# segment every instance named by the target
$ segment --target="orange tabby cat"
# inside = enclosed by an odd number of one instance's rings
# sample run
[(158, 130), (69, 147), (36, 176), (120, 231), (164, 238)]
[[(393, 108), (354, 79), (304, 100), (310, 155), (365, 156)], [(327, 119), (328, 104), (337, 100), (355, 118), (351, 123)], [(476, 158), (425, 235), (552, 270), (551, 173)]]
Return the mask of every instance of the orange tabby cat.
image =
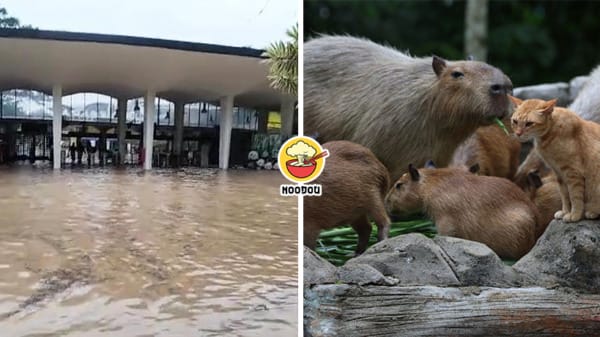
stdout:
[(562, 210), (555, 212), (555, 218), (568, 222), (580, 221), (584, 217), (590, 219), (597, 218), (600, 213), (600, 125), (580, 118), (573, 112), (565, 108), (555, 107), (556, 99), (545, 101), (537, 99), (522, 100), (509, 96), (512, 102), (518, 107), (512, 116), (512, 127), (517, 138), (523, 142), (533, 139), (536, 150), (544, 161), (556, 174), (560, 188)]

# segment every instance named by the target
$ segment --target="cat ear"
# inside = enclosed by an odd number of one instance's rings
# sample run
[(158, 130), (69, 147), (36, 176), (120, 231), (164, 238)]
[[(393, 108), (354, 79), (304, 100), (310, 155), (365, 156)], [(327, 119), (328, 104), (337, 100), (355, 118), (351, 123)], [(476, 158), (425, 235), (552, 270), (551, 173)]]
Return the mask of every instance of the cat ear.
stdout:
[(534, 172), (529, 172), (527, 177), (529, 184), (535, 187), (536, 189), (542, 186), (543, 184), (541, 179), (537, 171), (532, 171)]
[(479, 163), (475, 163), (475, 164), (469, 167), (469, 172), (474, 173), (472, 174), (477, 174), (479, 172), (480, 168)]
[(508, 95), (509, 98), (515, 106), (516, 107), (517, 107), (523, 103), (523, 100), (520, 99), (511, 95)]
[(446, 60), (435, 55), (433, 55), (432, 66), (434, 71), (438, 78), (439, 77), (440, 77), (443, 71), (446, 67)]
[(546, 102), (546, 106), (545, 107), (541, 112), (541, 114), (545, 114), (546, 115), (552, 113), (552, 111), (553, 111), (557, 101), (557, 99), (553, 99), (551, 100)]
[(428, 160), (425, 165), (425, 168), (431, 169), (435, 169), (436, 167), (433, 161), (432, 160)]
[(420, 179), (420, 175), (418, 171), (413, 165), (414, 164), (409, 164), (409, 167), (408, 167), (411, 178), (413, 181), (417, 181)]

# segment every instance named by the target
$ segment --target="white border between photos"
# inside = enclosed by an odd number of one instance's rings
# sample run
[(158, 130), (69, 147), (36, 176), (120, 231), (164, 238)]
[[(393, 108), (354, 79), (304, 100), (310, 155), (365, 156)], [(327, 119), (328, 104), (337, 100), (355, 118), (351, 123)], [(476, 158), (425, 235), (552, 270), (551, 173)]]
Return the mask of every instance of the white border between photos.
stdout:
[[(299, 194), (298, 199), (298, 254), (298, 319), (297, 323), (298, 329), (298, 336), (300, 337), (304, 335), (303, 325), (303, 256), (303, 196)], [(304, 31), (304, 24), (303, 20), (304, 16), (303, 7), (303, 0), (299, 0), (298, 3), (298, 85), (297, 83), (298, 91), (298, 135), (304, 135), (303, 126), (303, 53)]]

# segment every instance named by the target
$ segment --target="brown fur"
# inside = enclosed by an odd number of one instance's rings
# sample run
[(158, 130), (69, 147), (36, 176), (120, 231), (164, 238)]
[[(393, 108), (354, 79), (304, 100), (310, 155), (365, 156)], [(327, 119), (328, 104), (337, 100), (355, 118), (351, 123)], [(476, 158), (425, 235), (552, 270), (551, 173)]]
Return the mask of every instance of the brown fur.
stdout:
[(330, 154), (326, 161), (325, 168), (321, 175), (314, 183), (322, 185), (322, 197), (304, 197), (304, 244), (311, 249), (315, 248), (317, 238), (321, 230), (351, 224), (358, 234), (357, 254), (362, 253), (367, 247), (372, 227), (369, 221), (369, 215), (378, 226), (378, 240), (386, 239), (389, 233), (390, 221), (385, 210), (383, 201), (389, 187), (390, 182), (387, 170), (368, 149), (360, 145), (346, 141), (333, 141), (323, 144), (323, 148), (328, 150)]
[(419, 169), (417, 178), (408, 174), (403, 175), (390, 190), (386, 198), (386, 206), (391, 213), (401, 215), (424, 211), (435, 222), (439, 235), (453, 236), (486, 244), (502, 258), (518, 259), (528, 252), (534, 244), (536, 239), (535, 234), (539, 219), (539, 214), (535, 206), (523, 191), (505, 178), (473, 175), (456, 168), (442, 168), (440, 169)]
[(520, 141), (534, 140), (536, 150), (544, 161), (556, 175), (560, 189), (562, 208), (556, 212), (555, 218), (562, 219), (566, 222), (576, 222), (583, 218), (592, 219), (597, 218), (600, 212), (600, 125), (583, 119), (573, 112), (565, 108), (555, 107), (556, 99), (549, 101), (534, 99), (524, 101), (510, 96), (517, 108), (512, 117), (513, 129)]
[(520, 187), (524, 189), (529, 184), (528, 179), (528, 174), (532, 172), (536, 172), (541, 178), (543, 178), (549, 175), (553, 174), (551, 170), (545, 163), (542, 159), (537, 152), (535, 148), (532, 148), (525, 159), (520, 165), (514, 177), (514, 182)]
[(320, 141), (348, 140), (368, 147), (388, 169), (393, 181), (400, 177), (410, 162), (422, 166), (429, 158), (441, 167), (448, 165), (456, 148), (481, 125), (489, 125), (494, 117), (501, 118), (508, 114), (510, 104), (506, 94), (512, 91), (512, 84), (506, 75), (496, 68), (483, 62), (471, 61), (447, 61), (437, 57), (416, 58), (364, 39), (344, 36), (327, 36), (309, 40), (304, 46), (304, 133), (316, 135)]
[(530, 172), (528, 176), (527, 183), (524, 187), (524, 189), (536, 206), (540, 214), (540, 225), (536, 234), (537, 237), (541, 236), (550, 222), (554, 219), (554, 215), (557, 210), (561, 208), (561, 203), (559, 185), (555, 175), (552, 173), (542, 179), (537, 172)]
[[(513, 178), (517, 170), (519, 163), (519, 156), (521, 149), (521, 143), (513, 136), (508, 136), (497, 124), (478, 128), (456, 151), (450, 165), (452, 167), (471, 167), (476, 164), (479, 164), (479, 174), (489, 176), (503, 177), (509, 179)], [(508, 125), (511, 120), (505, 119), (504, 124)]]

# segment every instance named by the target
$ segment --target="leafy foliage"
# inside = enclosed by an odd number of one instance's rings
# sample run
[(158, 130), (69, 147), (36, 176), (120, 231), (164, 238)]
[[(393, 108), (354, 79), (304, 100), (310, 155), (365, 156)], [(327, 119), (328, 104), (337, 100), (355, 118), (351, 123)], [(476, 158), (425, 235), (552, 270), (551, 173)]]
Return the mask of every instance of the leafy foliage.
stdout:
[[(569, 80), (575, 76), (587, 74), (600, 60), (596, 49), (600, 42), (600, 22), (597, 18), (600, 8), (600, 2), (590, 1), (525, 1), (510, 0), (506, 1), (489, 1), (488, 44), (488, 62), (503, 70), (517, 86)], [(348, 34), (367, 37), (379, 43), (388, 44), (417, 56), (436, 54), (449, 59), (463, 59), (465, 2), (452, 0), (436, 1), (367, 1), (305, 0), (305, 35), (307, 39), (321, 33)]]
[(270, 66), (270, 71), (268, 77), (273, 87), (286, 93), (297, 96), (298, 68), (298, 26), (297, 24), (287, 31), (287, 35), (291, 40), (286, 42), (282, 41), (273, 42), (262, 55), (267, 58), (267, 61)]
[[(320, 233), (315, 251), (321, 256), (333, 264), (338, 266), (342, 265), (349, 259), (353, 257), (356, 248), (358, 236), (350, 226), (346, 226), (323, 231)], [(390, 238), (400, 235), (411, 233), (421, 233), (429, 237), (433, 237), (437, 233), (433, 222), (423, 218), (418, 219), (405, 220), (392, 223), (389, 235)], [(369, 242), (369, 247), (377, 242), (377, 227), (374, 223)]]

